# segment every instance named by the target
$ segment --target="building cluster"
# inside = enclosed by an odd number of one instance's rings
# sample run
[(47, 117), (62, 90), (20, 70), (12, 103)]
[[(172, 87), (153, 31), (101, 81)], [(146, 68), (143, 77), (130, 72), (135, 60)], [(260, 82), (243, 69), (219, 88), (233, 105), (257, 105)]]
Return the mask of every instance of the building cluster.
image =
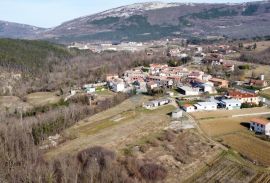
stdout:
[(186, 104), (182, 105), (182, 109), (187, 112), (206, 111), (212, 111), (221, 109), (232, 110), (236, 109), (240, 109), (243, 104), (251, 104), (256, 106), (260, 104), (260, 99), (258, 95), (257, 94), (249, 93), (243, 91), (237, 90), (231, 90), (226, 93), (226, 94), (222, 96), (214, 97), (210, 98), (209, 101), (201, 102), (199, 102), (195, 104)]
[(191, 70), (191, 71), (184, 67), (170, 67), (166, 64), (150, 64), (150, 67), (137, 67), (130, 70), (124, 72), (123, 76), (113, 75), (108, 75), (107, 78), (108, 85), (111, 90), (115, 92), (128, 92), (132, 90), (135, 90), (142, 93), (151, 90), (159, 89), (164, 88), (164, 89), (173, 88), (178, 88), (179, 93), (186, 96), (190, 96), (199, 95), (203, 93), (207, 93), (212, 94), (216, 93), (216, 87), (228, 87), (228, 81), (212, 77), (212, 76), (205, 73), (201, 71), (195, 70)]

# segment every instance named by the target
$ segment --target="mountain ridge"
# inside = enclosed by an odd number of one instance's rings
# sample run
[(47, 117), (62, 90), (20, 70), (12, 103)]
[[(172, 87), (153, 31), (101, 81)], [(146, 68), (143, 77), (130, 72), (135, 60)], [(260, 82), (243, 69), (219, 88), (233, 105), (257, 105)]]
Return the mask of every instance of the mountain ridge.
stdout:
[(236, 3), (168, 3), (158, 2), (136, 3), (111, 9), (95, 14), (80, 17), (63, 23), (53, 28), (45, 29), (40, 28), (36, 31), (31, 26), (26, 30), (23, 29), (25, 34), (14, 35), (10, 36), (34, 39), (47, 39), (55, 42), (66, 43), (77, 41), (81, 42), (98, 41), (143, 41), (174, 37), (196, 37), (219, 36), (234, 38), (246, 38), (269, 35), (270, 23), (270, 1), (256, 1), (258, 2)]

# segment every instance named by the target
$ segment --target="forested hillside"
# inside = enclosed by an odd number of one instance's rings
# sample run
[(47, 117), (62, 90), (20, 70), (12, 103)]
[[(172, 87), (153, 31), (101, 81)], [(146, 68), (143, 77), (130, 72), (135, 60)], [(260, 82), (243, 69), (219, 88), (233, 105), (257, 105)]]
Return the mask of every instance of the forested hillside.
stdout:
[(22, 70), (33, 71), (42, 69), (43, 67), (47, 67), (50, 62), (55, 62), (61, 59), (71, 58), (72, 54), (64, 46), (56, 45), (43, 41), (18, 40), (10, 39), (0, 39), (0, 66), (7, 68)]

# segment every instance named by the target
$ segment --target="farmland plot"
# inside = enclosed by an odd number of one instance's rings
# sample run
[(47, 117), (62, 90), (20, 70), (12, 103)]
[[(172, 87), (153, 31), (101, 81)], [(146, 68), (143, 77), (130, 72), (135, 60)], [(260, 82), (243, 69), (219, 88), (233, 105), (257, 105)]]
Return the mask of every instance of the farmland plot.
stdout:
[(229, 146), (237, 151), (243, 156), (255, 163), (260, 164), (258, 165), (270, 166), (270, 143), (259, 139), (250, 135), (249, 135), (242, 133), (238, 133), (236, 134), (231, 134), (221, 137), (223, 141), (222, 143)]
[(194, 177), (190, 180), (187, 182), (204, 183), (217, 183), (215, 182), (223, 183), (232, 182), (245, 183), (250, 181), (255, 175), (256, 177), (256, 171), (253, 170), (249, 168), (243, 166), (224, 157), (218, 160), (212, 164), (208, 165), (208, 169), (207, 167), (202, 173), (197, 176)]

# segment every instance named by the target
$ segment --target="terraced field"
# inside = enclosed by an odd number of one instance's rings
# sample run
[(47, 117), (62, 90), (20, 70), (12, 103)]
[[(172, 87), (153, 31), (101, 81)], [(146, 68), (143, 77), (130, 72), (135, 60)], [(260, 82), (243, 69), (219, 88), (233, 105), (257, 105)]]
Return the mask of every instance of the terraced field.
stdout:
[(244, 183), (249, 182), (257, 175), (256, 171), (237, 163), (226, 158), (221, 158), (212, 164), (208, 165), (208, 167), (198, 175), (189, 180), (188, 182), (201, 183), (226, 183), (230, 182), (235, 183), (235, 182), (240, 183)]
[(269, 183), (270, 181), (270, 173), (259, 173), (249, 182), (252, 183)]
[(249, 135), (242, 133), (238, 133), (236, 134), (231, 134), (221, 137), (223, 141), (222, 143), (226, 144), (240, 153), (245, 157), (251, 161), (256, 164), (263, 165), (269, 168), (270, 164), (270, 143), (259, 139), (250, 135)]

